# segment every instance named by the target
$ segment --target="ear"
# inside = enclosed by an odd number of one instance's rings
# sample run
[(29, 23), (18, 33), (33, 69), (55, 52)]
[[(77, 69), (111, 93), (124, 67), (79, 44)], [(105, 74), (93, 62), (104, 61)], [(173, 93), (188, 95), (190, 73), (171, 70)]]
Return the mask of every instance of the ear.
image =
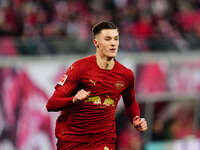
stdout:
[(95, 47), (99, 48), (98, 41), (95, 39), (93, 40)]

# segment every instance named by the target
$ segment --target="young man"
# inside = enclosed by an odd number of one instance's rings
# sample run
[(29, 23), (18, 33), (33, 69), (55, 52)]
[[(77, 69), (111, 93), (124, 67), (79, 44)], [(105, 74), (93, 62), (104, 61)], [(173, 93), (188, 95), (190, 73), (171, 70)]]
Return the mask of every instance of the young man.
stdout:
[(119, 33), (117, 27), (113, 24), (109, 22), (102, 22), (95, 25), (92, 30), (94, 35), (94, 44), (96, 48), (96, 55), (90, 56), (79, 60), (72, 64), (60, 82), (56, 85), (54, 94), (48, 101), (46, 106), (48, 111), (61, 111), (61, 114), (57, 120), (55, 133), (58, 139), (57, 146), (58, 150), (115, 150), (116, 131), (115, 116), (116, 107), (121, 95), (123, 96), (127, 114), (129, 119), (135, 128), (139, 131), (143, 131), (147, 130), (147, 124), (144, 118), (140, 118), (140, 110), (135, 98), (134, 81), (134, 76), (132, 71), (119, 63), (115, 58), (118, 52), (119, 40)]

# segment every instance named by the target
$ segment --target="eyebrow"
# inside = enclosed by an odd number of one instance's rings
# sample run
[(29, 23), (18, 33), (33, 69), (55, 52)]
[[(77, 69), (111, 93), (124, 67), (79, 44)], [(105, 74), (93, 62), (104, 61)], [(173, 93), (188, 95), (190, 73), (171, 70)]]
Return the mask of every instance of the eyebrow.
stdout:
[[(113, 38), (110, 36), (105, 36), (105, 38)], [(114, 36), (114, 38), (118, 38), (120, 36), (118, 35), (116, 36)]]

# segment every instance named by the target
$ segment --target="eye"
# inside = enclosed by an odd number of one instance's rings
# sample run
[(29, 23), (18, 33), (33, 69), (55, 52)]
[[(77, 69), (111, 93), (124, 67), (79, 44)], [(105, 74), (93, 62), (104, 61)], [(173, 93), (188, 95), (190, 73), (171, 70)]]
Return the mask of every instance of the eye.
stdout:
[(118, 40), (119, 40), (119, 37), (116, 37), (113, 39)]
[(107, 36), (105, 38), (106, 42), (107, 41), (111, 40), (111, 37)]

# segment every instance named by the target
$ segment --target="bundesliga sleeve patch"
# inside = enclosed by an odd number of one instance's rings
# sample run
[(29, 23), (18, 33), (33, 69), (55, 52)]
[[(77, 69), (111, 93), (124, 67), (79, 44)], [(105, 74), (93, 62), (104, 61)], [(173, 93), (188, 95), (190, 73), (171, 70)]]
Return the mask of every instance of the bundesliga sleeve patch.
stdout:
[(68, 77), (66, 74), (65, 74), (58, 83), (59, 85), (63, 86)]

